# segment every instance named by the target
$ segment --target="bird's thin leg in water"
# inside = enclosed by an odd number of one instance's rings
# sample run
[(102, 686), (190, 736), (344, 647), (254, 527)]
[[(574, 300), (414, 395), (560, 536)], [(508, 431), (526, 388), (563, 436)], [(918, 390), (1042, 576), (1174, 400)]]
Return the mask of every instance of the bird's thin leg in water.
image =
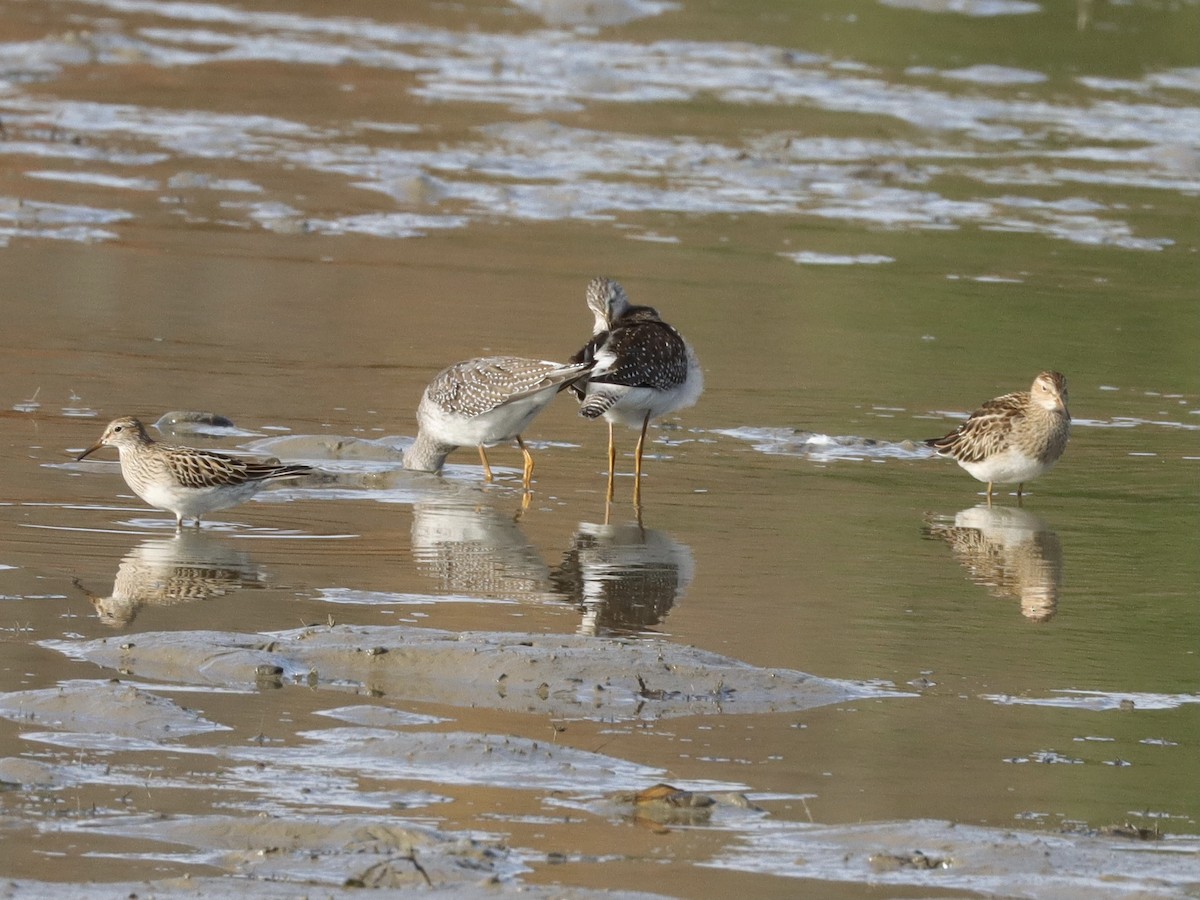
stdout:
[(528, 450), (520, 435), (515, 438), (524, 457), (523, 485), (526, 491), (530, 489), (532, 475), (534, 470), (534, 461), (532, 456)]
[(485, 481), (489, 482), (493, 481), (493, 476), (486, 453), (485, 447), (481, 444), (478, 449), (482, 465), (484, 471)]
[(643, 449), (650, 415), (647, 411), (643, 424), (635, 452), (635, 480), (633, 501), (635, 506), (640, 506), (640, 497), (642, 469), (642, 463)]
[(610, 421), (608, 424), (609, 435), (608, 454), (608, 478), (606, 498), (606, 502), (611, 502), (614, 495), (614, 485), (615, 463), (616, 455), (613, 431), (613, 425)]

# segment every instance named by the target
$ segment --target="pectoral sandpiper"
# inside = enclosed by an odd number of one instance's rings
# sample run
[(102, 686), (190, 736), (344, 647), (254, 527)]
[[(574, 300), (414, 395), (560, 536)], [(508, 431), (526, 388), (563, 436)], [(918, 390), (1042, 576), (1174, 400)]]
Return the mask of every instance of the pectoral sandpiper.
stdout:
[(588, 285), (587, 302), (595, 318), (592, 340), (572, 358), (573, 362), (594, 361), (595, 366), (586, 380), (571, 387), (581, 401), (580, 414), (587, 418), (605, 418), (609, 426), (607, 499), (613, 499), (615, 464), (614, 423), (641, 429), (635, 453), (634, 503), (639, 504), (643, 451), (649, 421), (696, 403), (703, 389), (703, 376), (694, 352), (676, 329), (662, 320), (655, 308), (631, 305), (622, 286), (609, 278), (595, 277)]
[(988, 484), (987, 501), (991, 504), (993, 484), (1018, 484), (1017, 496), (1020, 500), (1025, 483), (1050, 470), (1061, 456), (1068, 442), (1070, 427), (1067, 384), (1063, 374), (1045, 370), (1037, 376), (1028, 392), (1015, 392), (987, 401), (962, 424), (946, 436), (924, 441), (941, 455), (952, 458), (973, 477)]
[(424, 392), (417, 411), (419, 429), (416, 441), (404, 454), (404, 465), (409, 470), (435, 472), (440, 471), (448, 455), (458, 447), (478, 446), (486, 481), (493, 479), (485, 447), (515, 439), (524, 457), (523, 486), (529, 488), (535, 463), (520, 435), (562, 387), (586, 375), (593, 365), (590, 361), (565, 364), (549, 361), (504, 356), (466, 360), (450, 366), (435, 376)]
[(98, 442), (79, 455), (79, 461), (107, 445), (118, 450), (123, 478), (136, 495), (153, 507), (175, 513), (177, 529), (181, 528), (184, 518), (194, 518), (198, 528), (201, 516), (211, 511), (232, 507), (256, 494), (270, 481), (292, 479), (310, 474), (314, 470), (304, 465), (286, 465), (275, 462), (251, 461), (206, 449), (198, 449), (159, 442), (152, 439), (141, 422), (134, 417), (120, 417), (109, 424)]

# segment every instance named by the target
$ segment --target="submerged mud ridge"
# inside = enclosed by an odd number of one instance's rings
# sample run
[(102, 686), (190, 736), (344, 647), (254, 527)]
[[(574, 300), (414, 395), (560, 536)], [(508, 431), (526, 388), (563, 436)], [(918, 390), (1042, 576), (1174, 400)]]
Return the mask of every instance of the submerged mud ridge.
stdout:
[[(90, 681), (66, 682), (61, 687), (0, 695), (0, 716), (16, 720), (31, 728), (48, 728), (64, 731), (101, 733), (119, 737), (142, 739), (170, 738), (175, 739), (210, 731), (227, 730), (224, 726), (207, 721), (194, 711), (182, 709), (169, 700), (118, 682), (99, 683)], [(5, 777), (0, 767), (0, 781)]]
[(745, 426), (731, 429), (714, 429), (713, 433), (749, 442), (756, 451), (772, 455), (798, 456), (820, 462), (894, 458), (911, 460), (930, 458), (934, 453), (921, 444), (908, 439), (894, 442), (852, 435), (833, 436), (799, 429)]
[(906, 695), (863, 684), (824, 679), (791, 670), (758, 668), (701, 650), (660, 641), (601, 640), (579, 636), (472, 632), (461, 633), (400, 626), (313, 627), (261, 635), (224, 632), (145, 633), (130, 639), (46, 642), (68, 655), (139, 677), (162, 681), (227, 685), (266, 685), (292, 682), (357, 688), (392, 698), (547, 715), (557, 718), (649, 719), (702, 714), (795, 711), (863, 698)]

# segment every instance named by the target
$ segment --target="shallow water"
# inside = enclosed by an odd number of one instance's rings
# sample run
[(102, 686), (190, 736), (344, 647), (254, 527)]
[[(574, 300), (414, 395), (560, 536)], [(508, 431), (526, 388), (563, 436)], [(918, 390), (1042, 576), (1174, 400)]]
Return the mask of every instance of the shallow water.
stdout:
[[(403, 886), (411, 841), (435, 881), (639, 890), (667, 895), (864, 896), (879, 882), (896, 896), (1196, 891), (1200, 676), (1196, 658), (1200, 347), (1195, 314), (1200, 183), (1198, 5), (895, 2), (842, 4), (574, 2), (433, 5), (416, 12), (364, 4), (79, 2), (11, 4), (0, 27), (0, 288), (3, 301), (0, 469), (0, 796), (6, 877), (60, 882), (194, 879), (215, 895), (230, 878)], [(705, 365), (705, 396), (654, 431), (639, 523), (625, 474), (606, 522), (603, 430), (559, 400), (527, 434), (538, 463), (533, 501), (523, 509), (516, 449), (494, 449), (497, 484), (482, 485), (474, 452), (458, 451), (441, 479), (399, 469), (423, 384), (449, 361), (494, 352), (564, 359), (588, 337), (584, 285), (605, 272), (682, 329)], [(184, 535), (129, 494), (109, 453), (71, 462), (117, 414), (158, 417), (185, 408), (230, 416), (239, 429), (178, 440), (311, 462), (333, 478), (270, 491)], [(1076, 428), (1053, 473), (985, 509), (978, 482), (918, 444), (1049, 366), (1067, 373)], [(639, 667), (641, 693), (618, 694), (628, 641), (654, 652), (660, 641), (759, 669), (793, 670), (861, 690), (850, 699), (764, 710), (725, 685), (675, 686)], [(593, 671), (568, 677), (559, 659), (539, 659), (545, 680), (506, 672), (458, 685), (470, 666), (427, 663), (403, 690), (359, 664), (402, 667), (412, 628), (465, 635), (504, 634), (589, 641)], [(307, 669), (285, 653), (242, 669), (204, 633), (235, 634), (249, 648), (328, 628), (408, 628)], [(709, 813), (656, 817), (610, 798), (661, 781), (719, 797)], [(167, 671), (139, 655), (166, 635), (210, 661)], [(566, 713), (590, 678), (609, 681), (613, 704)], [(101, 639), (131, 647), (125, 664), (95, 663), (82, 649)], [(57, 709), (56, 687), (102, 712), (82, 718)], [(251, 834), (260, 812), (292, 832)], [(625, 472), (636, 434), (618, 434)], [(427, 830), (384, 840), (382, 826)], [(1036, 860), (1054, 850), (1054, 879)]]

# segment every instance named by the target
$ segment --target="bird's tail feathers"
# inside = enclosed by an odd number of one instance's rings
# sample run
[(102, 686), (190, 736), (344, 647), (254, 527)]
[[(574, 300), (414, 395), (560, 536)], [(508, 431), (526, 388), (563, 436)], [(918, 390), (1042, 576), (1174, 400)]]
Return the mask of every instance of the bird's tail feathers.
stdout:
[(316, 471), (310, 466), (299, 464), (289, 464), (269, 463), (251, 469), (252, 474), (264, 480), (277, 480), (297, 478), (312, 474)]
[(923, 439), (922, 443), (932, 448), (940, 455), (949, 455), (954, 449), (957, 444), (959, 436), (959, 431), (957, 430), (947, 435), (934, 438)]
[(580, 415), (586, 418), (599, 418), (615, 405), (620, 398), (618, 394), (602, 393), (590, 393), (583, 399), (580, 410)]

